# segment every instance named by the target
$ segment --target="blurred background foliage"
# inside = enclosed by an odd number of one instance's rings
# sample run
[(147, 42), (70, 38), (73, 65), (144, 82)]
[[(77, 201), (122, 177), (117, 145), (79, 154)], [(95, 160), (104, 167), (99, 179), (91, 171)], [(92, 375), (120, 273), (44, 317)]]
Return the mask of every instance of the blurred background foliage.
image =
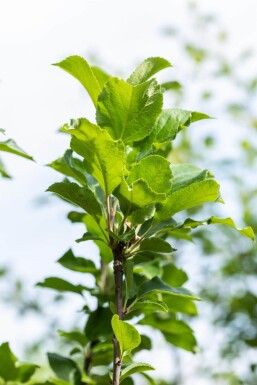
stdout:
[[(184, 131), (171, 150), (170, 160), (174, 162), (188, 162), (211, 170), (221, 184), (225, 199), (231, 201), (227, 209), (208, 206), (208, 214), (224, 216), (224, 209), (240, 223), (252, 226), (256, 234), (257, 220), (255, 212), (257, 196), (257, 183), (255, 177), (257, 169), (257, 117), (256, 113), (257, 91), (257, 71), (253, 69), (256, 58), (253, 47), (245, 47), (244, 51), (230, 53), (230, 38), (225, 27), (214, 14), (203, 14), (194, 3), (189, 2), (187, 11), (189, 15), (190, 26), (164, 25), (158, 33), (169, 42), (170, 50), (166, 55), (171, 58), (174, 51), (178, 51), (183, 59), (182, 63), (175, 63), (180, 69), (180, 79), (165, 79), (163, 86), (169, 93), (169, 105), (204, 112), (215, 117), (212, 121)], [(245, 385), (257, 385), (257, 266), (256, 245), (245, 239), (232, 230), (218, 226), (213, 229), (195, 230), (193, 239), (186, 246), (178, 241), (178, 251), (175, 255), (177, 263), (187, 271), (195, 291), (199, 292), (205, 300), (199, 307), (200, 317), (194, 316), (191, 322), (198, 338), (201, 351), (196, 358), (188, 353), (173, 350), (174, 377), (170, 382), (159, 380), (158, 385), (185, 385), (202, 378), (206, 384)], [(56, 337), (56, 331), (62, 324), (61, 315), (53, 311), (57, 302), (65, 306), (70, 300), (60, 295), (50, 297), (38, 296), (38, 292), (33, 295), (25, 283), (13, 276), (12, 272), (3, 266), (0, 271), (1, 300), (13, 308), (16, 317), (32, 315), (41, 319), (44, 325), (39, 339), (24, 347), (24, 354), (27, 359), (38, 357), (42, 359), (42, 353), (48, 345), (57, 350), (64, 347), (64, 342)], [(188, 212), (198, 219), (207, 217), (205, 210), (200, 209)], [(80, 323), (80, 313), (70, 320), (71, 324)], [(102, 64), (95, 53), (90, 56), (98, 65)]]

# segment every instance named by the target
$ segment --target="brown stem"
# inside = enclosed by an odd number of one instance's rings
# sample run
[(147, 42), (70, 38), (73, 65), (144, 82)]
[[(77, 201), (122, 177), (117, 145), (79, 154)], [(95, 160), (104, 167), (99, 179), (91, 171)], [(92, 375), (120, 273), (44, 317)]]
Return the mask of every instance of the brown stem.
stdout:
[[(123, 320), (123, 301), (122, 294), (123, 272), (123, 244), (119, 242), (113, 251), (114, 257), (114, 271), (115, 289), (115, 293), (116, 309), (119, 319)], [(120, 350), (118, 341), (114, 334), (113, 339), (114, 354), (113, 363), (113, 385), (119, 385), (119, 381), (121, 368), (121, 361)]]

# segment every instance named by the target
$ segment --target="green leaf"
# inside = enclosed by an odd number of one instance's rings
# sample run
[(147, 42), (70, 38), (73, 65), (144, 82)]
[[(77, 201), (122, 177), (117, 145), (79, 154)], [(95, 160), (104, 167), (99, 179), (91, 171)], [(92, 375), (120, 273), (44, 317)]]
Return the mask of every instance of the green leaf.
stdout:
[(169, 243), (165, 241), (161, 238), (157, 237), (152, 237), (148, 238), (145, 238), (140, 244), (140, 249), (141, 251), (146, 250), (154, 252), (155, 251), (161, 253), (170, 253), (174, 251), (174, 250)]
[(54, 353), (49, 353), (47, 354), (49, 362), (49, 363), (52, 369), (59, 378), (65, 381), (69, 382), (71, 381), (71, 377), (74, 373), (75, 372), (79, 374), (80, 376), (80, 372), (78, 368), (76, 363), (72, 360), (70, 358), (64, 357)]
[(96, 66), (92, 66), (91, 69), (93, 72), (99, 84), (101, 89), (103, 88), (105, 84), (109, 79), (111, 76), (108, 74), (103, 70), (100, 67)]
[(121, 139), (125, 144), (141, 140), (150, 134), (153, 125), (157, 117), (161, 111), (163, 97), (159, 86), (155, 80), (140, 84), (134, 87), (122, 80), (117, 78), (111, 78), (104, 87), (99, 97), (99, 101), (96, 115), (97, 123), (108, 130), (113, 139)]
[(96, 108), (98, 97), (101, 91), (101, 88), (93, 71), (85, 59), (79, 56), (70, 56), (64, 60), (59, 63), (52, 64), (61, 68), (77, 79), (84, 87), (87, 91), (91, 98)]
[(79, 343), (82, 347), (85, 347), (88, 342), (88, 340), (84, 333), (79, 332), (81, 331), (76, 331), (66, 332), (62, 330), (58, 330), (58, 334), (63, 337), (69, 340), (75, 341)]
[(46, 166), (50, 167), (66, 176), (74, 178), (76, 180), (83, 185), (87, 185), (87, 180), (84, 174), (84, 167), (82, 161), (76, 158), (72, 158), (72, 152), (71, 150), (67, 150), (64, 155), (63, 157), (59, 158)]
[(64, 267), (71, 270), (84, 273), (94, 273), (98, 271), (98, 269), (96, 269), (95, 264), (90, 260), (80, 257), (75, 257), (71, 249), (69, 249), (57, 262), (63, 266)]
[(204, 180), (204, 181), (193, 183), (170, 194), (164, 204), (160, 204), (157, 209), (156, 213), (156, 217), (157, 221), (164, 221), (169, 219), (170, 217), (179, 212), (199, 205), (208, 202), (214, 202), (221, 201), (219, 189), (219, 185), (216, 181), (212, 180)]
[(122, 142), (113, 140), (106, 130), (101, 129), (100, 127), (91, 123), (86, 118), (80, 118), (74, 128), (65, 130), (72, 135), (71, 146), (72, 149), (84, 158), (84, 164), (88, 173), (96, 178), (100, 185), (107, 195), (110, 195), (115, 188), (120, 184), (123, 173), (124, 163), (124, 146)]
[(0, 363), (1, 361), (0, 370), (0, 378), (1, 378), (5, 381), (14, 381), (17, 377), (18, 373), (18, 369), (16, 367), (17, 358), (14, 355), (10, 349), (9, 344), (6, 342), (0, 345)]
[(204, 113), (200, 112), (191, 112), (191, 117), (190, 122), (193, 123), (197, 121), (203, 120), (206, 119), (213, 119), (212, 117)]
[(168, 312), (169, 310), (168, 306), (162, 301), (148, 299), (144, 299), (146, 300), (143, 300), (135, 302), (129, 311), (130, 312), (134, 311), (135, 310), (146, 310), (157, 311)]
[(102, 307), (98, 307), (97, 309), (90, 314), (85, 327), (85, 334), (89, 340), (97, 340), (102, 337), (110, 337), (112, 333), (112, 329), (111, 324), (112, 314), (109, 308)]
[(100, 219), (102, 215), (102, 212), (100, 204), (96, 198), (94, 194), (87, 186), (81, 187), (75, 183), (59, 182), (61, 183), (56, 183), (50, 186), (47, 191), (57, 194), (66, 200), (82, 208), (91, 215), (92, 215), (96, 218)]
[(76, 240), (77, 244), (78, 243), (91, 240), (96, 241), (104, 242), (105, 244), (105, 240), (100, 237), (99, 236), (94, 234), (94, 233), (87, 232), (85, 233), (84, 233), (82, 237)]
[(185, 110), (177, 109), (164, 109), (156, 121), (154, 127), (153, 132), (155, 133), (154, 142), (163, 143), (175, 139), (179, 131), (188, 125), (191, 117), (191, 112)]
[(36, 286), (53, 289), (58, 291), (61, 292), (71, 292), (76, 293), (82, 295), (83, 291), (86, 290), (90, 290), (86, 287), (81, 285), (74, 285), (67, 281), (57, 277), (47, 277), (43, 282), (39, 282)]
[(168, 307), (170, 311), (177, 313), (177, 312), (192, 315), (197, 315), (198, 311), (195, 303), (191, 300), (187, 298), (180, 297), (163, 294), (162, 296), (165, 303)]
[(165, 201), (167, 195), (163, 193), (157, 193), (150, 189), (149, 185), (144, 180), (140, 179), (133, 183), (131, 187), (128, 186), (125, 180), (123, 180), (119, 187), (114, 191), (114, 195), (119, 199), (120, 206), (122, 211), (126, 216), (130, 215), (134, 211), (140, 208), (144, 208), (151, 204)]
[[(113, 256), (112, 251), (105, 243), (106, 239), (103, 234), (103, 233), (107, 234), (105, 230), (102, 232), (94, 218), (88, 215), (83, 217), (83, 222), (86, 226), (87, 230), (92, 234), (95, 234), (100, 240), (93, 239), (94, 243), (98, 246), (100, 253), (101, 258), (103, 262), (108, 263), (113, 260)], [(102, 223), (102, 219), (99, 224), (102, 225), (102, 229), (104, 229), (107, 227), (106, 223)]]
[(135, 362), (131, 364), (124, 369), (122, 371), (120, 377), (120, 382), (121, 382), (126, 378), (130, 376), (135, 373), (142, 372), (150, 370), (155, 370), (150, 364), (144, 363), (137, 363)]
[(162, 332), (166, 340), (176, 346), (192, 352), (196, 352), (197, 348), (197, 343), (192, 330), (185, 322), (174, 319), (172, 316), (169, 318), (162, 318), (157, 314), (149, 314), (138, 322), (143, 325), (148, 325)]
[(18, 370), (18, 373), (16, 381), (19, 382), (24, 383), (29, 381), (32, 376), (35, 372), (38, 367), (37, 365), (31, 364), (21, 364), (17, 366)]
[(28, 154), (18, 146), (14, 140), (10, 139), (7, 140), (3, 142), (1, 140), (0, 145), (0, 151), (7, 152), (23, 157), (30, 160), (33, 160), (33, 157)]
[(162, 267), (160, 264), (160, 260), (158, 258), (158, 253), (156, 256), (155, 254), (153, 260), (148, 262), (136, 265), (134, 269), (134, 273), (145, 276), (147, 279), (151, 279), (154, 277), (158, 276), (160, 277), (161, 276), (163, 272)]
[(147, 80), (160, 71), (166, 68), (171, 67), (172, 67), (172, 64), (168, 61), (167, 60), (160, 57), (150, 57), (143, 61), (130, 76), (127, 81), (129, 83), (132, 85), (136, 85), (146, 81)]
[(195, 166), (190, 164), (172, 164), (171, 167), (173, 175), (172, 186), (172, 192), (174, 192), (178, 190), (191, 184), (209, 179), (213, 177), (209, 170), (202, 170)]
[(113, 331), (119, 343), (121, 356), (125, 353), (125, 352), (130, 351), (137, 347), (140, 343), (141, 339), (140, 335), (135, 327), (128, 323), (123, 321), (119, 320), (119, 317), (116, 313), (112, 318), (111, 324), (112, 324)]
[(152, 155), (144, 158), (132, 168), (126, 181), (130, 185), (138, 179), (142, 179), (146, 181), (150, 188), (154, 191), (158, 193), (168, 193), (171, 189), (172, 184), (171, 180), (172, 178), (172, 174), (169, 161), (162, 157), (158, 155)]
[(0, 176), (1, 174), (3, 178), (9, 178), (7, 179), (11, 178), (10, 174), (8, 173), (3, 162), (2, 161), (0, 157)]
[(168, 294), (176, 296), (179, 296), (195, 300), (201, 300), (201, 298), (200, 298), (193, 293), (188, 290), (184, 288), (182, 288), (172, 287), (163, 282), (159, 277), (156, 277), (148, 281), (145, 282), (140, 286), (138, 294), (138, 298), (142, 298), (144, 295), (152, 293), (159, 293)]
[(171, 264), (164, 265), (163, 267), (163, 271), (162, 280), (166, 283), (171, 286), (178, 287), (182, 286), (187, 280), (188, 282), (188, 277), (186, 273), (181, 269), (177, 268), (175, 265), (170, 263)]
[(155, 206), (154, 204), (150, 204), (150, 205), (138, 209), (133, 211), (129, 217), (128, 220), (135, 226), (139, 224), (143, 224), (144, 223), (153, 217), (155, 212)]

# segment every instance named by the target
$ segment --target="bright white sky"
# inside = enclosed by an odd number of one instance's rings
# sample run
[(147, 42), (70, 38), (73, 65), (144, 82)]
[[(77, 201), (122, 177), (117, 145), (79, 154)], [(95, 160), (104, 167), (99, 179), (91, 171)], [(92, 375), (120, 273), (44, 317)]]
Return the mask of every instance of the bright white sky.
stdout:
[[(60, 61), (73, 53), (87, 57), (93, 53), (111, 68), (115, 68), (122, 73), (128, 74), (139, 61), (149, 56), (164, 56), (178, 67), (182, 65), (176, 52), (171, 52), (169, 40), (161, 38), (160, 28), (165, 25), (174, 25), (184, 26), (185, 32), (190, 37), (190, 30), (187, 30), (188, 14), (184, 10), (189, 1), (177, 0), (132, 0), (128, 1), (98, 0), (0, 0), (0, 127), (6, 128), (8, 137), (12, 137), (37, 160), (37, 165), (11, 156), (4, 157), (10, 171), (16, 177), (12, 182), (1, 180), (0, 266), (8, 263), (32, 285), (47, 275), (57, 273), (65, 277), (65, 272), (53, 263), (59, 257), (70, 247), (74, 245), (74, 239), (81, 234), (83, 230), (64, 221), (67, 206), (52, 199), (52, 203), (41, 207), (36, 206), (36, 199), (42, 197), (44, 190), (53, 182), (61, 179), (58, 174), (42, 166), (60, 156), (67, 145), (66, 138), (56, 133), (57, 128), (72, 117), (84, 116), (92, 117), (92, 109), (86, 94), (76, 81), (56, 67), (50, 67), (51, 63)], [(231, 35), (231, 56), (238, 47), (246, 48), (256, 46), (257, 34), (257, 0), (236, 1), (228, 0), (199, 0), (195, 2), (203, 10), (218, 14)], [(1, 317), (0, 340), (11, 340), (13, 346), (18, 347), (26, 333), (15, 326), (10, 314), (3, 314), (0, 308)], [(74, 246), (75, 250), (84, 252), (85, 246)], [(7, 328), (7, 323), (12, 326)]]

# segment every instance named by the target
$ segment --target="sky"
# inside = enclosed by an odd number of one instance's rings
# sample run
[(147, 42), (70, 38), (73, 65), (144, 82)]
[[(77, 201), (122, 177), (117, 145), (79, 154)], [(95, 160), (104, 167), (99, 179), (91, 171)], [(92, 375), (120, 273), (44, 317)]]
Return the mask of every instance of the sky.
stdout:
[[(68, 144), (66, 136), (57, 133), (57, 129), (71, 118), (83, 116), (93, 119), (93, 108), (86, 93), (77, 82), (52, 64), (74, 54), (84, 56), (90, 62), (105, 63), (107, 70), (127, 76), (140, 61), (149, 56), (163, 56), (174, 64), (174, 73), (179, 75), (185, 66), (176, 50), (172, 49), (168, 40), (162, 38), (161, 28), (166, 25), (175, 25), (184, 26), (185, 34), (190, 38), (191, 31), (187, 28), (189, 13), (185, 11), (188, 1), (180, 0), (136, 0), (125, 1), (101, 0), (0, 0), (0, 127), (6, 129), (8, 137), (14, 138), (21, 147), (34, 156), (36, 163), (17, 158), (10, 155), (2, 156), (14, 178), (12, 181), (0, 180), (0, 266), (8, 265), (31, 286), (48, 275), (59, 274), (63, 277), (69, 275), (54, 263), (71, 245), (75, 251), (92, 256), (95, 252), (94, 246), (74, 245), (74, 240), (84, 232), (80, 226), (71, 226), (65, 217), (69, 207), (44, 192), (51, 183), (62, 180), (59, 175), (44, 165), (61, 156)], [(256, 0), (233, 1), (229, 0), (199, 0), (195, 2), (201, 10), (217, 14), (231, 35), (230, 42), (231, 56), (240, 47), (256, 46), (257, 27), (256, 23), (257, 5)], [(8, 339), (19, 351), (27, 335), (15, 323), (12, 312), (5, 309), (0, 318), (0, 341)]]

